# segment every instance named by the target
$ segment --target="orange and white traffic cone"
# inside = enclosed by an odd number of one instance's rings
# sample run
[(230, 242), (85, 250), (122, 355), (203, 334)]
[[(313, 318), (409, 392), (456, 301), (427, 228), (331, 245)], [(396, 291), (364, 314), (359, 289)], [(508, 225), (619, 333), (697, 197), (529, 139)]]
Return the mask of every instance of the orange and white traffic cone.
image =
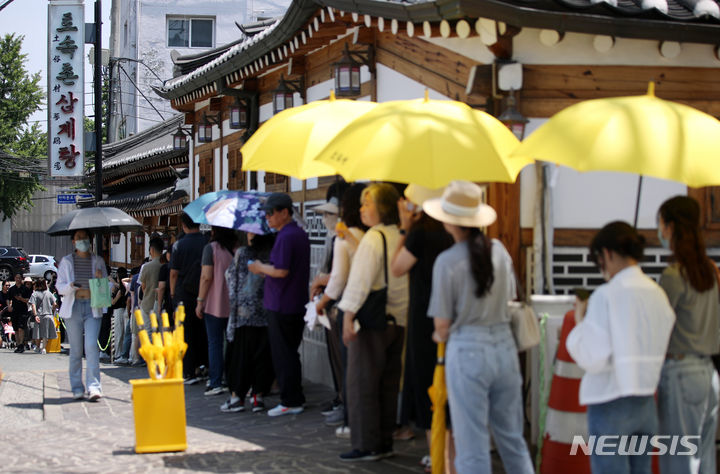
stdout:
[(580, 384), (584, 371), (577, 365), (568, 352), (565, 344), (570, 331), (575, 327), (574, 311), (569, 311), (565, 316), (561, 330), (552, 382), (549, 396), (540, 468), (540, 474), (590, 474), (590, 458), (580, 450), (574, 455), (570, 454), (574, 436), (581, 436), (587, 441), (588, 433), (586, 407), (579, 404), (579, 396)]

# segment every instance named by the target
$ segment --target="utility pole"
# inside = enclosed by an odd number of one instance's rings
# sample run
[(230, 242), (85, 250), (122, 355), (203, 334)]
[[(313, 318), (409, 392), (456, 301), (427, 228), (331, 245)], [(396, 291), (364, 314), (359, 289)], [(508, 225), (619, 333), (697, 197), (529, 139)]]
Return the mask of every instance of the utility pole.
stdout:
[[(95, 151), (95, 199), (96, 207), (102, 199), (102, 126), (103, 122), (102, 117), (102, 14), (102, 5), (101, 0), (95, 0), (94, 9), (95, 45), (94, 46), (94, 97)], [(102, 255), (103, 251), (102, 243), (104, 238), (99, 233), (96, 237), (96, 251), (98, 255)]]

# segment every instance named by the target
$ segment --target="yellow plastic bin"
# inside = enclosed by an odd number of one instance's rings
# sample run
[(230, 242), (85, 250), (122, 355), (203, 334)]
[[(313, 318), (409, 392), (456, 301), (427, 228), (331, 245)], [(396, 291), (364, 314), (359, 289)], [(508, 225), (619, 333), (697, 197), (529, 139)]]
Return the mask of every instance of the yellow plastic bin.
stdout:
[(160, 452), (183, 451), (187, 449), (186, 432), (186, 421), (183, 378), (162, 380), (142, 379), (131, 380), (135, 428), (136, 443), (135, 452), (140, 453), (151, 453)]

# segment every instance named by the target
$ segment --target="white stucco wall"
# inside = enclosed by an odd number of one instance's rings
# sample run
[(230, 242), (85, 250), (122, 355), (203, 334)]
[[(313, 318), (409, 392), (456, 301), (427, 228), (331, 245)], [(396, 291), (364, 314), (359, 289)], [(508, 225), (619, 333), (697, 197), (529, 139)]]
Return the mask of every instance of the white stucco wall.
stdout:
[[(139, 94), (123, 72), (116, 70), (116, 76), (120, 78), (117, 104), (115, 110), (119, 115), (121, 104), (126, 123), (126, 136), (146, 129), (169, 117), (175, 113), (166, 101), (155, 94), (149, 86), (162, 84), (148, 68), (152, 69), (163, 81), (173, 77), (173, 65), (169, 55), (174, 48), (182, 55), (195, 54), (208, 48), (180, 48), (167, 46), (167, 16), (211, 17), (215, 19), (214, 48), (237, 40), (242, 34), (234, 23), (243, 24), (257, 21), (258, 17), (277, 17), (282, 15), (291, 1), (289, 0), (115, 0), (114, 10), (118, 13), (112, 21), (113, 33), (111, 40), (111, 55), (115, 57), (126, 57), (142, 60), (147, 66), (130, 62), (122, 63), (125, 69), (145, 95), (148, 101)], [(127, 22), (127, 35), (124, 29)], [(153, 106), (160, 112), (154, 111)]]

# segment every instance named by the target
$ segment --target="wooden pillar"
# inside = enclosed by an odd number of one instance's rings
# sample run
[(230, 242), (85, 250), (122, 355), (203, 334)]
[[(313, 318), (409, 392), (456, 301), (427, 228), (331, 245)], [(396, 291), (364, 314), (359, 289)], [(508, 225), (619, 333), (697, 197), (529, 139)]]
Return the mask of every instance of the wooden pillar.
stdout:
[(488, 228), (488, 236), (492, 238), (497, 238), (504, 244), (513, 260), (517, 274), (520, 275), (523, 264), (521, 260), (520, 198), (520, 186), (519, 182), (509, 184), (505, 183), (489, 183), (487, 190), (488, 194), (487, 199), (488, 204), (496, 210), (498, 217), (496, 222)]

